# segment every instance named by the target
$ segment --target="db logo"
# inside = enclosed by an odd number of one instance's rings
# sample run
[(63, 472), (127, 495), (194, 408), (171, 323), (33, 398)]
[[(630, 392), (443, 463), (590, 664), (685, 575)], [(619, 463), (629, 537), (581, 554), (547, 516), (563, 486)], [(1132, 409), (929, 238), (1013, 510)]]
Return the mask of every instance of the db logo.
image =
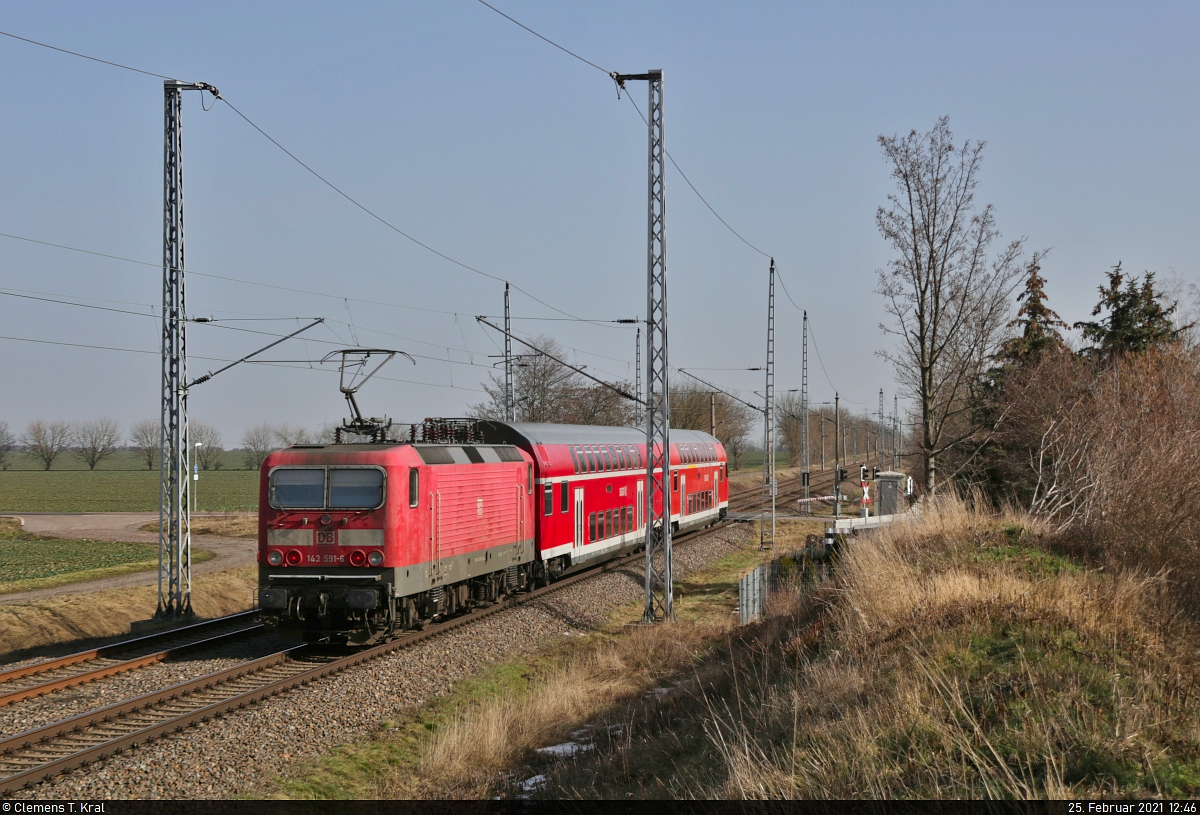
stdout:
[(316, 543), (319, 545), (335, 545), (335, 531), (318, 531), (316, 534)]

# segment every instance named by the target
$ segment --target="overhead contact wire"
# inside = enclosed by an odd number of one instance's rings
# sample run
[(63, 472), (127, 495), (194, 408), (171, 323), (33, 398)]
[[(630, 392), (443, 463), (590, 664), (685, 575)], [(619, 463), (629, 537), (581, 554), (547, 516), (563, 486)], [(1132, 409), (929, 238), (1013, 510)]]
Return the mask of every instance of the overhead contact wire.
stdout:
[[(499, 282), (509, 282), (502, 278), (457, 260), (412, 236), (380, 216), (335, 185), (299, 158), (244, 114), (222, 95), (217, 97), (247, 123), (302, 167), (348, 201), (379, 222), (414, 243), (432, 253), (464, 269)], [(99, 63), (167, 80), (176, 80), (173, 77), (98, 58), (6, 32), (0, 31), (2, 35), (34, 45)], [(514, 288), (547, 308), (575, 319), (581, 319), (548, 303), (515, 284), (511, 284)]]

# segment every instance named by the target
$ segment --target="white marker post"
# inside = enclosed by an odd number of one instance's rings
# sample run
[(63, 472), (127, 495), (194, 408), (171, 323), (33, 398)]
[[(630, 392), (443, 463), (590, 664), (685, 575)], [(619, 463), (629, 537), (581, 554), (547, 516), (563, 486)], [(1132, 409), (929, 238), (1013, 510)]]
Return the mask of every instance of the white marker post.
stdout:
[(191, 490), (193, 503), (193, 513), (198, 509), (198, 498), (199, 460), (200, 449), (202, 446), (202, 442), (195, 443), (196, 451), (196, 455), (197, 459), (194, 463), (193, 482), (193, 489)]

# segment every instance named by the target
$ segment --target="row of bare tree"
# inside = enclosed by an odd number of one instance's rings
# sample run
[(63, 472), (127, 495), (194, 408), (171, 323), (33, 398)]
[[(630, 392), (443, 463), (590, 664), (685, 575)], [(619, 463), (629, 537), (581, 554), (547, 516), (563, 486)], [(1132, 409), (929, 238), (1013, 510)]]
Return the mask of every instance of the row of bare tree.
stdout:
[[(78, 422), (35, 420), (29, 423), (19, 436), (10, 431), (7, 422), (0, 422), (0, 469), (9, 469), (13, 452), (23, 451), (34, 458), (48, 471), (64, 454), (73, 456), (93, 470), (103, 461), (122, 449), (124, 439), (118, 421), (102, 418)], [(131, 426), (127, 449), (134, 451), (150, 470), (155, 466), (159, 450), (160, 424), (152, 420), (143, 420)], [(220, 469), (221, 436), (215, 428), (201, 422), (191, 422), (190, 429), (193, 443), (200, 442), (202, 446), (196, 449), (197, 459), (203, 469)]]
[(22, 447), (48, 470), (61, 455), (69, 452), (92, 469), (118, 449), (122, 441), (118, 423), (106, 417), (94, 420), (74, 423), (63, 421), (52, 421), (36, 420), (30, 423), (18, 438), (9, 429), (7, 423), (0, 423), (0, 468), (8, 469), (10, 454)]
[[(92, 470), (121, 449), (131, 450), (149, 471), (159, 464), (161, 423), (151, 419), (140, 420), (130, 427), (127, 443), (123, 437), (119, 423), (107, 417), (93, 420), (77, 422), (34, 420), (18, 436), (10, 431), (7, 423), (0, 421), (0, 469), (8, 469), (13, 452), (22, 451), (33, 457), (48, 471), (63, 455), (72, 455)], [(262, 423), (246, 428), (241, 440), (244, 467), (256, 470), (268, 454), (276, 449), (298, 443), (332, 440), (332, 431), (326, 427), (314, 432), (300, 425)], [(220, 470), (225, 464), (225, 450), (220, 432), (212, 425), (194, 420), (189, 423), (191, 455), (200, 468), (207, 471)]]

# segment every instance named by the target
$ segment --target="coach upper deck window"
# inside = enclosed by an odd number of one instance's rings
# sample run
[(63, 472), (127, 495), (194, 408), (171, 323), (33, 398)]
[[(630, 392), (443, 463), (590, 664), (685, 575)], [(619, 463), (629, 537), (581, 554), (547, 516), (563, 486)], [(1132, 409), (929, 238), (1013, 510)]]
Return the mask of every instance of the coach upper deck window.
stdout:
[(325, 495), (325, 468), (276, 468), (270, 474), (270, 502), (273, 507), (284, 509), (318, 509), (324, 507)]
[(603, 458), (605, 471), (610, 471), (614, 469), (612, 460), (610, 454), (609, 446), (602, 446), (601, 451)]
[(384, 496), (384, 471), (371, 467), (350, 469), (334, 468), (330, 470), (330, 484), (329, 509), (373, 509), (382, 505)]

